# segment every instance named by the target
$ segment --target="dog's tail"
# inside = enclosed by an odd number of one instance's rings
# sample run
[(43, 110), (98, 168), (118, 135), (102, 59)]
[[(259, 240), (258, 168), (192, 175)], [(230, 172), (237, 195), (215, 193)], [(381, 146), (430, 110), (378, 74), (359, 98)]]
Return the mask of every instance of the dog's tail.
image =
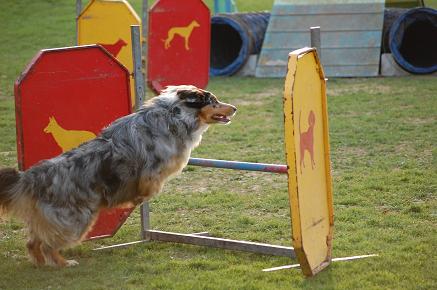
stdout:
[(12, 168), (2, 168), (0, 171), (0, 213), (6, 213), (10, 211), (12, 202), (18, 197), (14, 189), (15, 186), (19, 183), (20, 179), (20, 173), (16, 169)]

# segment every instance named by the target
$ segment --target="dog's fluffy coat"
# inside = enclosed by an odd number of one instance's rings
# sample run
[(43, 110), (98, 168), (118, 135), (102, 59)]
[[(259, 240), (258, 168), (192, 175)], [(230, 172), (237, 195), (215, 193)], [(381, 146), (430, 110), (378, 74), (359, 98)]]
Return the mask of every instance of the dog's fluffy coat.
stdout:
[(27, 225), (29, 232), (29, 240), (27, 246), (30, 258), (37, 265), (70, 266), (78, 263), (73, 260), (66, 260), (59, 254), (60, 250), (78, 244), (90, 229), (100, 209), (140, 204), (159, 192), (167, 178), (181, 171), (188, 161), (192, 149), (198, 145), (209, 124), (218, 123), (228, 123), (236, 108), (228, 104), (219, 102), (213, 94), (192, 86), (172, 86), (163, 91), (161, 95), (150, 100), (137, 112), (114, 121), (110, 126), (104, 129), (98, 137), (70, 151), (49, 160), (45, 160), (23, 172), (8, 168), (0, 170), (0, 211), (21, 218)]

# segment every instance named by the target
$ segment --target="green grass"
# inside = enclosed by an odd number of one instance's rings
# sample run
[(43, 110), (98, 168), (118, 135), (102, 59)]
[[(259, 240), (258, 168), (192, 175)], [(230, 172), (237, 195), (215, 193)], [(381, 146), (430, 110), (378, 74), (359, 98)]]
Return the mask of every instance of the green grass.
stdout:
[(425, 0), (424, 2), (426, 7), (430, 7), (436, 9), (437, 9), (437, 0)]
[[(436, 77), (405, 77), (400, 78), (334, 79), (328, 81), (328, 96), (335, 218), (333, 257), (378, 253), (380, 257), (334, 264), (314, 278), (305, 279), (298, 270), (285, 270), (269, 273), (260, 272), (265, 268), (297, 263), (291, 259), (168, 243), (153, 242), (116, 250), (91, 251), (98, 246), (137, 240), (139, 236), (139, 215), (136, 211), (114, 238), (86, 243), (65, 252), (66, 256), (77, 259), (82, 264), (71, 269), (34, 268), (27, 260), (25, 250), (25, 232), (23, 224), (16, 220), (0, 222), (0, 289), (319, 289), (437, 289), (437, 198), (436, 194), (437, 166)], [(215, 236), (287, 245), (291, 245), (289, 210), (285, 176), (259, 173), (188, 167), (182, 175), (168, 182), (163, 193), (151, 201), (151, 222), (154, 229), (183, 232), (209, 231)], [(198, 157), (278, 163), (284, 163), (282, 128), (282, 79), (212, 78), (208, 88), (225, 101), (238, 105), (239, 111), (231, 126), (214, 126), (205, 134), (202, 144), (192, 155)], [(13, 82), (36, 52), (42, 48), (70, 45), (74, 44), (74, 1), (27, 1), (12, 1), (0, 11), (2, 22), (0, 32), (0, 166), (16, 166)], [(261, 1), (251, 1), (259, 6)], [(140, 0), (133, 5), (139, 7)]]

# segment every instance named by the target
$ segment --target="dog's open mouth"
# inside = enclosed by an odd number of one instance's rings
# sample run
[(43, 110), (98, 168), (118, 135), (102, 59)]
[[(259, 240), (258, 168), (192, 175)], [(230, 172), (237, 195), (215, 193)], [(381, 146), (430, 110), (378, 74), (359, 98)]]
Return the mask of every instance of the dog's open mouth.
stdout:
[(211, 118), (216, 121), (220, 123), (226, 124), (230, 122), (231, 121), (229, 117), (221, 114), (216, 114), (211, 117)]

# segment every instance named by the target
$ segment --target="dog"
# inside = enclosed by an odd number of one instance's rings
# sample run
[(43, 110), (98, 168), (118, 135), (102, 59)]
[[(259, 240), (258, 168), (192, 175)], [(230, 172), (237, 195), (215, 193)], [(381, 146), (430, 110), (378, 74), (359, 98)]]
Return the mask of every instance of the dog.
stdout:
[(168, 49), (175, 35), (177, 34), (184, 38), (184, 46), (186, 50), (189, 50), (189, 39), (194, 28), (199, 27), (200, 27), (199, 23), (195, 20), (193, 20), (188, 26), (180, 27), (173, 27), (168, 30), (167, 37), (164, 41), (165, 50), (166, 49)]
[(22, 219), (26, 223), (29, 238), (27, 248), (30, 259), (37, 266), (46, 265), (58, 267), (73, 266), (79, 263), (74, 260), (67, 260), (60, 254), (61, 250), (71, 247), (81, 242), (91, 228), (98, 214), (101, 209), (139, 205), (161, 191), (164, 183), (169, 177), (181, 172), (187, 164), (191, 152), (200, 142), (203, 134), (211, 124), (229, 124), (236, 111), (234, 106), (221, 102), (210, 92), (191, 86), (169, 86), (160, 95), (146, 102), (137, 112), (118, 119), (106, 128), (95, 138), (71, 150), (51, 159), (42, 161), (25, 171), (20, 172), (12, 168), (0, 169), (0, 212)]
[(304, 158), (305, 156), (305, 151), (308, 151), (310, 155), (311, 161), (311, 166), (313, 170), (315, 165), (314, 156), (314, 133), (315, 119), (315, 115), (312, 109), (309, 113), (308, 118), (308, 123), (309, 125), (308, 130), (302, 133), (301, 130), (301, 114), (302, 112), (300, 110), (299, 117), (299, 124), (300, 146), (300, 171), (302, 175), (302, 170), (305, 166)]

